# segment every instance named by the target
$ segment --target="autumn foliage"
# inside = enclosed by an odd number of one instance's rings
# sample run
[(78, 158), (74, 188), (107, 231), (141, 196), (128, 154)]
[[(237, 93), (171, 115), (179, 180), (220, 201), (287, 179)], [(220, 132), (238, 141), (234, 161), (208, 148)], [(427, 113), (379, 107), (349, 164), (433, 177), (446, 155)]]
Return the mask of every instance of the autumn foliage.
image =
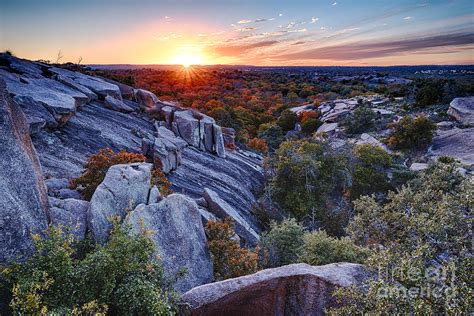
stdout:
[(237, 277), (257, 272), (258, 268), (258, 253), (259, 249), (255, 249), (254, 251), (240, 247), (239, 242), (235, 238), (232, 221), (229, 217), (222, 222), (209, 220), (206, 226), (206, 232), (208, 239), (208, 244), (214, 268), (214, 275), (217, 280), (220, 280)]
[(267, 153), (268, 151), (268, 146), (265, 140), (264, 139), (256, 138), (252, 138), (248, 143), (247, 145), (251, 148), (262, 153)]
[(166, 177), (162, 170), (158, 169), (154, 169), (152, 172), (151, 184), (157, 186), (159, 190), (159, 191), (162, 195), (166, 196), (172, 193), (171, 187), (171, 183)]

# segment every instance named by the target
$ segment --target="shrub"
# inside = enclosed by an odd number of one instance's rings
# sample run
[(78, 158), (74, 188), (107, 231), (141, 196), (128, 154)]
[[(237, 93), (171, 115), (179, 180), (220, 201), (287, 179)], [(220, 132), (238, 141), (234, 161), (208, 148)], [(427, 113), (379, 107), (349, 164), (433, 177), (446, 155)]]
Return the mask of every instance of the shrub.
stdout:
[(391, 156), (384, 150), (380, 147), (366, 144), (357, 146), (354, 150), (354, 154), (357, 160), (355, 164), (352, 177), (351, 198), (355, 199), (362, 195), (368, 195), (379, 192), (385, 192), (391, 188), (389, 179), (385, 172), (385, 170), (391, 166), (392, 162)]
[(392, 148), (397, 149), (413, 149), (419, 146), (423, 146), (432, 142), (433, 132), (436, 128), (436, 125), (430, 120), (424, 116), (420, 116), (413, 118), (409, 116), (405, 116), (398, 122), (390, 124), (392, 131), (387, 140), (388, 145)]
[(154, 249), (153, 242), (143, 233), (130, 235), (130, 228), (115, 221), (109, 240), (105, 245), (97, 247), (82, 258), (78, 258), (72, 245), (73, 239), (59, 228), (51, 226), (46, 230), (44, 238), (34, 234), (36, 251), (26, 262), (12, 264), (2, 269), (2, 275), (11, 298), (9, 305), (13, 314), (90, 314), (105, 315), (106, 310), (114, 315), (118, 312), (129, 314), (155, 314), (164, 311), (171, 313), (176, 312), (174, 297), (164, 277), (161, 262), (155, 260), (153, 255)]
[(301, 126), (303, 134), (310, 135), (317, 131), (317, 130), (322, 124), (323, 123), (319, 120), (314, 118), (309, 118), (303, 122)]
[(329, 236), (325, 231), (314, 231), (304, 235), (301, 251), (298, 261), (313, 265), (320, 265), (341, 262), (364, 263), (368, 256), (369, 252), (367, 249), (355, 245), (349, 238), (345, 237), (340, 239)]
[(271, 124), (261, 124), (264, 125), (260, 127), (258, 135), (259, 138), (265, 140), (270, 150), (276, 150), (279, 146), (285, 139), (283, 131), (281, 127), (277, 125)]
[(318, 113), (315, 111), (303, 111), (298, 115), (298, 119), (300, 123), (304, 123), (305, 122), (309, 119), (317, 119), (318, 117)]
[(268, 152), (268, 146), (265, 140), (263, 139), (256, 138), (252, 138), (248, 143), (247, 145), (251, 148), (259, 152), (264, 153), (264, 154)]
[(235, 234), (232, 222), (230, 218), (226, 218), (224, 222), (214, 221), (209, 221), (206, 225), (206, 232), (208, 239), (208, 244), (214, 268), (214, 275), (217, 280), (221, 280), (254, 273), (258, 270), (258, 249), (253, 251), (240, 247), (239, 243), (235, 238)]
[(151, 178), (151, 183), (152, 185), (156, 185), (159, 190), (160, 193), (164, 196), (166, 196), (172, 193), (171, 186), (172, 185), (170, 181), (166, 178), (165, 174), (159, 169), (155, 169), (152, 171)]
[(270, 230), (262, 235), (260, 244), (263, 254), (266, 266), (271, 267), (277, 267), (297, 262), (303, 240), (304, 230), (294, 219), (287, 219), (279, 223), (272, 221), (270, 225)]
[(125, 151), (121, 151), (115, 154), (109, 147), (105, 149), (102, 149), (96, 154), (89, 157), (85, 165), (85, 170), (81, 176), (74, 181), (76, 184), (84, 186), (84, 191), (82, 192), (85, 199), (90, 200), (98, 185), (103, 181), (108, 170), (112, 165), (121, 164), (140, 162), (146, 161), (146, 157), (142, 154), (130, 153)]
[(297, 115), (293, 112), (289, 110), (284, 110), (280, 115), (280, 116), (277, 121), (277, 125), (281, 127), (283, 131), (287, 131), (292, 130), (297, 122)]
[(361, 245), (373, 245), (379, 250), (373, 252), (367, 261), (368, 267), (378, 272), (378, 278), (368, 282), (366, 291), (339, 290), (337, 296), (343, 299), (342, 313), (350, 314), (354, 312), (377, 314), (469, 314), (473, 307), (472, 267), (472, 210), (474, 203), (474, 185), (469, 179), (465, 179), (456, 172), (456, 165), (439, 163), (421, 172), (417, 178), (410, 181), (397, 192), (390, 192), (387, 204), (380, 204), (372, 197), (363, 197), (354, 204), (358, 214), (347, 228), (352, 240)]
[(372, 130), (375, 126), (375, 122), (376, 114), (367, 106), (364, 105), (357, 108), (353, 113), (354, 114), (349, 116), (343, 120), (342, 125), (346, 127), (346, 132), (350, 134), (358, 134)]
[(295, 216), (298, 220), (302, 220), (305, 216), (310, 216), (316, 219), (322, 219), (326, 210), (326, 204), (331, 194), (337, 191), (341, 193), (349, 173), (346, 156), (335, 152), (330, 146), (324, 143), (318, 143), (306, 141), (285, 141), (280, 147), (272, 158), (272, 165), (275, 166), (275, 175), (271, 181), (273, 198), (280, 206), (285, 211)]
[(443, 82), (440, 80), (427, 79), (421, 81), (417, 83), (418, 87), (415, 97), (416, 105), (420, 107), (425, 107), (434, 104), (442, 100), (443, 94)]

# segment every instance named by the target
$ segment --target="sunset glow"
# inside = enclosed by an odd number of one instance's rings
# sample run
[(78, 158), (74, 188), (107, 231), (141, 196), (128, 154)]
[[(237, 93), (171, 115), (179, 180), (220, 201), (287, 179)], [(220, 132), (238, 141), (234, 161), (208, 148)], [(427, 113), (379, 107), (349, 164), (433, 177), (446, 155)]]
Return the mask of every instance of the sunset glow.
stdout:
[(202, 63), (202, 58), (198, 55), (179, 55), (175, 57), (174, 64), (178, 64), (184, 66), (182, 67), (188, 68), (192, 65), (198, 65)]
[[(471, 0), (446, 1), (388, 1), (333, 1), (297, 0), (290, 2), (282, 1), (244, 0), (236, 2), (210, 0), (205, 2), (173, 1), (115, 1), (110, 0), (58, 1), (8, 0), (1, 3), (0, 18), (0, 50), (12, 50), (15, 54), (32, 59), (54, 60), (60, 50), (64, 56), (63, 61), (77, 61), (81, 56), (84, 63), (164, 64), (181, 64), (187, 66), (194, 64), (310, 65), (362, 65), (441, 64), (474, 64), (474, 33), (473, 4)], [(82, 22), (87, 16), (87, 24)]]

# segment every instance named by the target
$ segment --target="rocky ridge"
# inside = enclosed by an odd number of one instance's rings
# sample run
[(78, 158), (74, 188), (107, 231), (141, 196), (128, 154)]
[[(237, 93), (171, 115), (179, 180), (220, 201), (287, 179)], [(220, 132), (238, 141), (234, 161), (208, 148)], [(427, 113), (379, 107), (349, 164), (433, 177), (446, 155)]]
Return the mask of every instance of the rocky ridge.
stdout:
[[(18, 255), (28, 255), (33, 248), (29, 232), (40, 233), (50, 223), (67, 226), (77, 239), (83, 239), (89, 232), (99, 243), (104, 241), (110, 229), (110, 217), (115, 216), (128, 221), (136, 232), (142, 223), (148, 229), (156, 232), (152, 237), (164, 262), (168, 274), (174, 275), (178, 266), (187, 269), (188, 273), (177, 285), (178, 291), (185, 291), (195, 286), (212, 281), (212, 267), (203, 225), (209, 218), (223, 218), (222, 214), (216, 217), (204, 198), (206, 190), (213, 191), (218, 202), (233, 211), (226, 215), (234, 216), (245, 230), (241, 230), (242, 243), (254, 244), (260, 229), (251, 211), (263, 184), (262, 157), (233, 147), (233, 131), (219, 127), (212, 118), (198, 112), (167, 102), (162, 102), (151, 92), (134, 88), (109, 80), (37, 62), (26, 61), (6, 54), (0, 54), (0, 81), (4, 82), (1, 96), (6, 100), (2, 106), (2, 117), (12, 130), (12, 134), (1, 133), (5, 139), (7, 151), (2, 153), (2, 162), (10, 167), (4, 167), (7, 193), (20, 192), (13, 200), (32, 202), (27, 205), (11, 203), (12, 199), (2, 198), (1, 207), (10, 202), (11, 207), (4, 208), (1, 228), (10, 241), (2, 240), (0, 261), (13, 260)], [(69, 188), (69, 181), (81, 174), (87, 158), (104, 147), (116, 151), (141, 152), (150, 158), (151, 163), (116, 165), (110, 168), (104, 180), (94, 193), (90, 202), (82, 200), (79, 192)], [(151, 184), (151, 167), (161, 167), (172, 183), (173, 195), (162, 197), (158, 189)], [(24, 182), (10, 181), (19, 178), (19, 173), (23, 173)], [(22, 163), (14, 163), (18, 157), (25, 157)], [(17, 120), (21, 126), (15, 131), (14, 124)]]

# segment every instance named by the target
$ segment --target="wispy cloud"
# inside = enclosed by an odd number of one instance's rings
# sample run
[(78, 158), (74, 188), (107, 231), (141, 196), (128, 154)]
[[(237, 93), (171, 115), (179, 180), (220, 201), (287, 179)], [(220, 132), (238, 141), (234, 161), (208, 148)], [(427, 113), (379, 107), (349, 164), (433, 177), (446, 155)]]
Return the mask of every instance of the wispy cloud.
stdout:
[(253, 22), (251, 21), (253, 20), (244, 19), (242, 20), (240, 20), (236, 23), (239, 24), (245, 24)]
[(274, 45), (278, 43), (278, 41), (260, 41), (262, 42), (250, 43), (245, 43), (238, 45), (218, 45), (211, 48), (212, 52), (222, 56), (236, 56), (241, 55), (248, 52), (253, 49), (267, 47)]
[(418, 38), (399, 40), (387, 40), (375, 42), (355, 43), (332, 46), (317, 48), (294, 53), (280, 55), (277, 59), (286, 60), (295, 60), (299, 59), (312, 60), (318, 60), (322, 59), (339, 61), (346, 60), (353, 60), (382, 57), (410, 53), (425, 53), (437, 48), (462, 47), (466, 46), (470, 49), (474, 49), (474, 33), (450, 33), (422, 38)]
[(413, 18), (411, 16), (407, 16), (402, 19), (406, 20), (410, 20)]
[(310, 23), (312, 24), (316, 23), (319, 19), (320, 18), (314, 17), (313, 16)]
[(337, 5), (338, 3), (337, 2), (333, 2), (332, 5), (333, 6)]
[(246, 32), (256, 30), (256, 28), (254, 27), (244, 27), (246, 28), (243, 28), (235, 29), (240, 32)]

